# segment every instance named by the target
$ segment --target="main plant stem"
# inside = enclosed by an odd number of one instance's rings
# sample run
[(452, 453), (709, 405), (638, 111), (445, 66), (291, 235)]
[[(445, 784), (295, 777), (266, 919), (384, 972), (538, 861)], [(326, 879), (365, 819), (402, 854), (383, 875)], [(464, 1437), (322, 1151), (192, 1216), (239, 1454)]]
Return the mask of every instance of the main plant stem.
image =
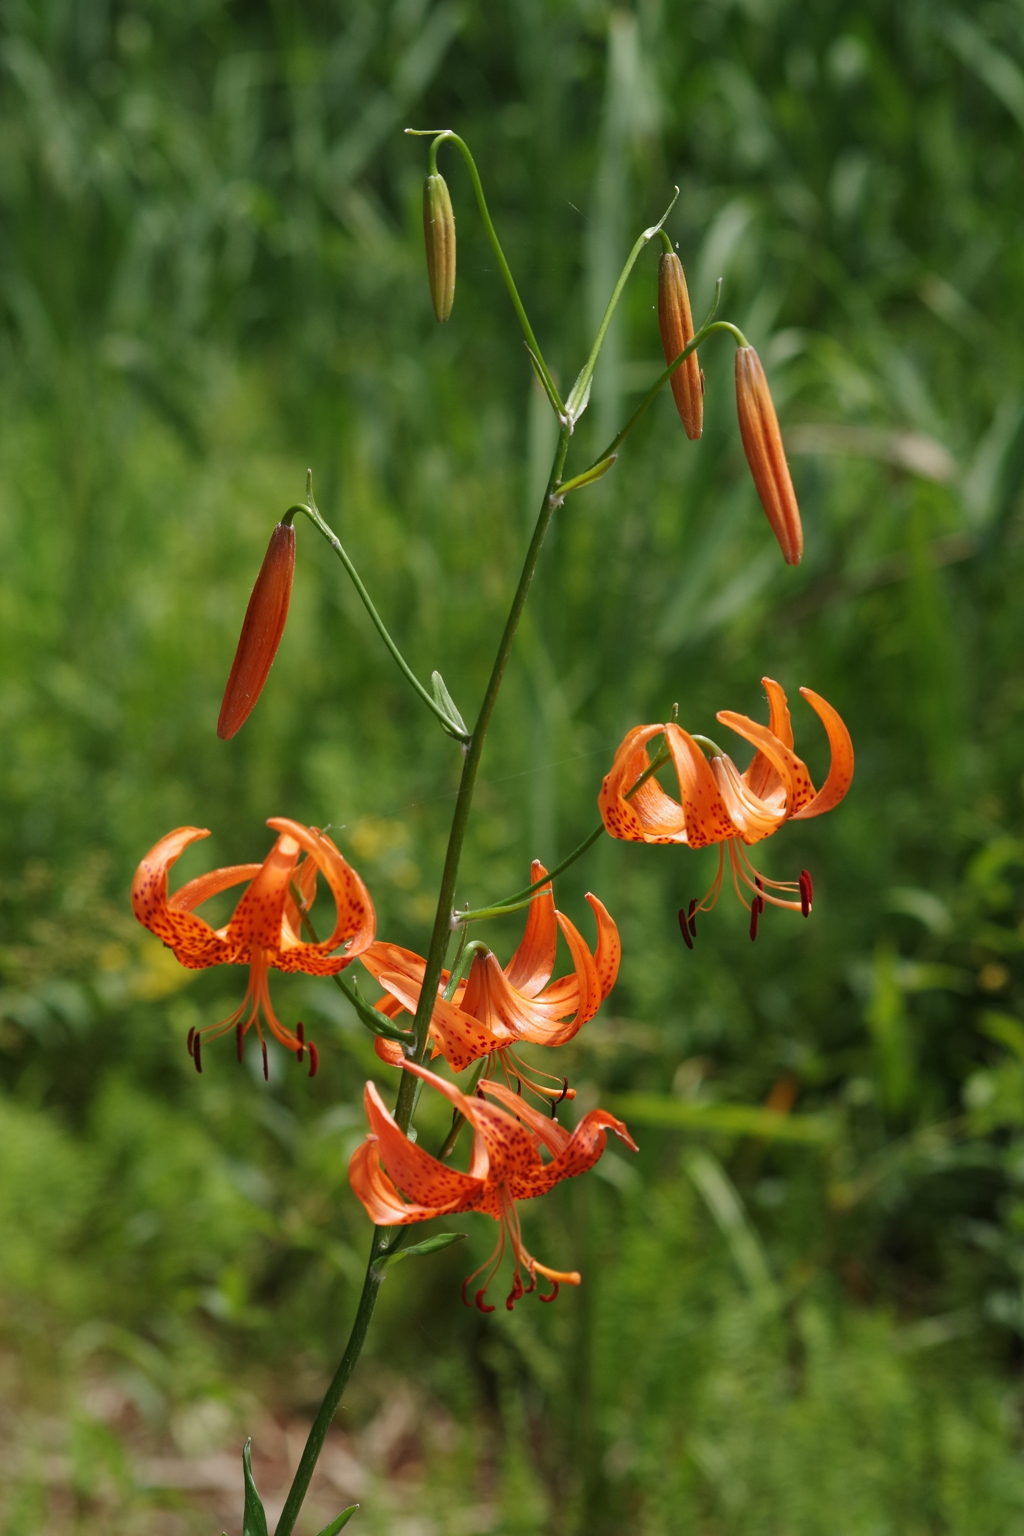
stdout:
[[(422, 1062), (426, 1054), (430, 1022), (452, 930), (451, 919), (458, 873), (483, 747), (515, 637), (557, 501), (556, 493), (569, 444), (570, 430), (566, 425), (560, 433), (551, 473), (472, 736), (465, 749), (465, 758), (451, 827), (422, 988), (413, 1027), (415, 1042), (409, 1053), (414, 1061)], [(363, 1287), (344, 1354), (317, 1413), (276, 1528), (276, 1536), (291, 1536), (327, 1433), (363, 1347), (383, 1277), (376, 1264), (393, 1244), (391, 1228), (377, 1227), (374, 1232)], [(394, 1116), (402, 1131), (409, 1130), (417, 1083), (411, 1074), (403, 1073)]]

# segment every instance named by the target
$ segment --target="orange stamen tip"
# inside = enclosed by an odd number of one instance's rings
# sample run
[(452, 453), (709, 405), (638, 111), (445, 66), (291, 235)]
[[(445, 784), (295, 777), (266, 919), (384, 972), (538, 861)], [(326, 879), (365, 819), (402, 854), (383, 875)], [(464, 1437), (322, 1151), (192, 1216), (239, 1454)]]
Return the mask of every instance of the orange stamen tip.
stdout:
[(255, 705), (265, 684), (285, 627), (290, 602), (295, 559), (295, 530), (292, 524), (278, 523), (273, 531), (261, 568), (251, 594), (218, 719), (217, 734), (223, 741), (232, 738), (242, 726)]
[(308, 1047), (310, 1058), (310, 1067), (309, 1074), (310, 1078), (315, 1077), (317, 1073), (319, 1061), (317, 1048), (314, 1043), (309, 1042)]

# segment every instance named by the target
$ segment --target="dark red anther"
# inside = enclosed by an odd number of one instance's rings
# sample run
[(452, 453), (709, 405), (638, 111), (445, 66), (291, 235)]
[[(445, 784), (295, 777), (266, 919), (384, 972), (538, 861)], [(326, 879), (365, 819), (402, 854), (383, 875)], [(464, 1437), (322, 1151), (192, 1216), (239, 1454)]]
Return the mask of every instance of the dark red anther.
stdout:
[(263, 1066), (265, 1081), (269, 1081), (269, 1067), (268, 1052), (266, 1042), (261, 1040), (261, 1044), (263, 1061)]
[(188, 1053), (191, 1057), (193, 1053), (193, 1044), (196, 1033), (195, 1027), (191, 1027), (189, 1031), (187, 1039), (187, 1047)]
[(560, 1288), (560, 1283), (556, 1280), (552, 1280), (553, 1290), (549, 1295), (539, 1295), (538, 1299), (544, 1303), (548, 1303), (554, 1301), (558, 1296)]
[(694, 946), (689, 925), (686, 909), (680, 908), (678, 916), (681, 934), (688, 949), (692, 950)]
[(517, 1300), (521, 1299), (524, 1293), (524, 1289), (518, 1269), (514, 1275), (513, 1286), (511, 1291), (506, 1299), (506, 1307), (508, 1311), (512, 1311)]
[(477, 1291), (475, 1301), (476, 1306), (479, 1311), (483, 1313), (493, 1313), (496, 1309), (494, 1304), (486, 1304), (483, 1299), (486, 1293), (486, 1286)]
[(695, 915), (697, 908), (697, 902), (696, 898), (691, 898), (687, 913), (687, 922), (691, 936), (695, 938), (696, 934), (696, 928)]
[(760, 912), (760, 898), (755, 896), (751, 904), (751, 913), (749, 933), (751, 941), (755, 941), (757, 937)]
[(807, 870), (802, 870), (800, 875), (799, 884), (802, 915), (806, 918), (809, 914), (813, 900), (813, 886), (811, 876)]
[(469, 1308), (472, 1304), (467, 1297), (467, 1287), (472, 1277), (473, 1276), (467, 1276), (462, 1283), (461, 1292), (463, 1305)]
[(192, 1054), (197, 1073), (202, 1073), (201, 1056), (201, 1037), (197, 1032), (193, 1038)]
[(242, 1064), (244, 1052), (244, 1025), (242, 1020), (239, 1020), (236, 1029), (237, 1059)]
[(555, 1100), (555, 1105), (559, 1104), (566, 1099), (569, 1091), (568, 1079), (566, 1075), (563, 1078), (563, 1086), (562, 1091), (557, 1100)]
[(315, 1077), (318, 1070), (318, 1052), (314, 1042), (309, 1042), (307, 1047), (310, 1055), (310, 1067), (309, 1074), (310, 1078)]
[(304, 1058), (304, 1046), (305, 1040), (304, 1023), (300, 1020), (296, 1026), (296, 1033), (299, 1044), (296, 1053), (296, 1060), (301, 1063)]
[(516, 1092), (517, 1096), (522, 1096), (522, 1085), (521, 1080), (517, 1075), (516, 1077), (517, 1087)]

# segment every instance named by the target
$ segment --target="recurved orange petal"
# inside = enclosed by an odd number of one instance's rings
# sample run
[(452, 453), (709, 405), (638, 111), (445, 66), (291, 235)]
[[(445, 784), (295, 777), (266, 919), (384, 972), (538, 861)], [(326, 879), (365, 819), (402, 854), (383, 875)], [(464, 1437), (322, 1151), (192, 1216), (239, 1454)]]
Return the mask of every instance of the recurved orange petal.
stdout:
[[(785, 805), (774, 806), (758, 798), (751, 790), (731, 759), (725, 753), (711, 758), (710, 765), (729, 815), (743, 841), (749, 845), (774, 833), (786, 818)], [(777, 773), (772, 769), (775, 778), (781, 782)], [(780, 792), (779, 801), (784, 798)]]
[(819, 792), (812, 799), (793, 815), (793, 819), (808, 819), (830, 810), (844, 798), (851, 784), (854, 770), (854, 752), (851, 737), (840, 715), (827, 701), (810, 689), (800, 688), (801, 694), (816, 712), (824, 725), (830, 742), (831, 756), (829, 772)]
[[(792, 749), (795, 744), (786, 694), (779, 684), (766, 676), (762, 681), (768, 697), (770, 712), (769, 729), (782, 745)], [(764, 800), (783, 793), (782, 780), (769, 759), (758, 751), (743, 776), (750, 791), (760, 799)]]
[(449, 1212), (450, 1205), (437, 1206), (405, 1201), (392, 1180), (381, 1166), (378, 1139), (370, 1135), (357, 1147), (350, 1160), (348, 1171), (350, 1185), (375, 1225), (411, 1224)]
[[(472, 1208), (481, 1192), (482, 1178), (458, 1171), (432, 1156), (413, 1142), (402, 1132), (385, 1106), (374, 1084), (368, 1081), (364, 1091), (364, 1105), (372, 1134), (377, 1138), (381, 1162), (397, 1189), (412, 1203), (429, 1209), (434, 1213)], [(443, 1081), (421, 1068), (417, 1071), (435, 1086)]]
[[(557, 931), (552, 887), (549, 883), (531, 900), (523, 938), (505, 969), (505, 973), (511, 985), (527, 997), (534, 997), (549, 981), (554, 967), (557, 943)], [(540, 861), (533, 860), (531, 868), (531, 885), (544, 878), (548, 872)]]
[(734, 837), (737, 830), (731, 820), (707, 760), (697, 743), (674, 722), (668, 722), (663, 729), (679, 781), (682, 805), (685, 817), (685, 840), (692, 848), (699, 848)]
[(159, 840), (140, 863), (133, 880), (131, 897), (134, 914), (140, 922), (171, 948), (179, 962), (189, 968), (202, 968), (226, 962), (230, 957), (230, 949), (210, 925), (190, 911), (179, 910), (172, 906), (168, 896), (168, 870), (189, 844), (211, 835), (207, 829), (184, 827), (175, 830)]
[(665, 792), (653, 775), (629, 800), (625, 796), (651, 764), (645, 743), (665, 729), (662, 725), (652, 724), (635, 728), (627, 734), (616, 753), (611, 770), (603, 781), (598, 803), (605, 829), (614, 838), (651, 843), (686, 842), (686, 823), (683, 808)]
[(779, 775), (785, 788), (787, 818), (794, 814), (814, 797), (814, 787), (804, 762), (778, 739), (769, 728), (735, 711), (718, 711), (716, 718), (756, 747), (771, 764)]
[[(318, 944), (302, 944), (298, 946), (309, 959), (316, 953), (325, 958), (342, 943), (346, 943), (346, 954), (331, 961), (335, 972), (342, 969), (372, 944), (375, 932), (375, 911), (365, 884), (344, 858), (328, 835), (286, 818), (270, 818), (268, 825), (295, 840), (322, 871), (336, 903), (337, 915), (332, 933)], [(282, 969), (307, 969), (306, 964), (278, 965)], [(291, 942), (285, 944), (286, 951), (292, 948)]]

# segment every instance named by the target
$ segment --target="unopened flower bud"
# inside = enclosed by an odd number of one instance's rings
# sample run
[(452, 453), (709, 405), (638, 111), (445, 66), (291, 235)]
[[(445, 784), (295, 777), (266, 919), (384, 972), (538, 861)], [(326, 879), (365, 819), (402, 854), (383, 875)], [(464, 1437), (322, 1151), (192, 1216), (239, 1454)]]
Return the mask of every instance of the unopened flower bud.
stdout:
[(438, 172), (427, 176), (424, 186), (423, 205), (423, 221), (430, 291), (435, 314), (439, 322), (445, 322), (449, 317), (453, 303), (456, 269), (456, 246), (454, 213), (446, 182)]
[[(658, 274), (658, 312), (659, 326), (666, 363), (670, 365), (694, 337), (694, 330), (687, 287), (681, 261), (675, 253), (665, 251), (660, 258)], [(696, 441), (702, 434), (703, 410), (703, 384), (696, 351), (671, 375), (670, 382), (677, 410), (688, 437)]]
[(254, 707), (264, 686), (284, 629), (290, 603), (295, 557), (295, 531), (292, 523), (279, 523), (275, 528), (248, 604), (234, 660), (227, 684), (218, 720), (217, 733), (222, 740), (230, 739), (240, 728)]
[(762, 365), (755, 348), (741, 345), (736, 351), (735, 372), (738, 420), (744, 449), (760, 500), (787, 563), (792, 565), (799, 564), (803, 551), (803, 537), (799, 510), (783, 446), (776, 413)]

